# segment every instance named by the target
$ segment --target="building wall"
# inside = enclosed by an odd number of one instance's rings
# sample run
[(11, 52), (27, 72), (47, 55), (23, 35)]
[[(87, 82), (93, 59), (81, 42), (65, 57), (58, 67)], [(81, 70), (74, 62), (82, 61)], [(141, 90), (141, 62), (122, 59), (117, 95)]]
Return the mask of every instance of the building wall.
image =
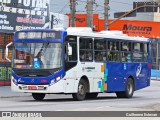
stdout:
[[(133, 20), (146, 21), (155, 21), (154, 18), (155, 13), (146, 12), (144, 13), (136, 13), (136, 16), (134, 17), (125, 17), (120, 20)], [(156, 19), (159, 21), (160, 21), (160, 20)]]
[[(157, 0), (139, 0), (135, 2), (133, 2), (133, 8), (137, 8), (139, 6), (148, 5), (152, 5), (152, 7), (145, 7), (138, 9), (133, 13), (135, 14), (131, 14), (128, 16), (121, 19), (123, 20), (132, 20), (147, 21), (153, 21), (160, 22), (160, 14), (158, 6), (157, 8), (158, 3), (157, 5)], [(114, 14), (119, 14), (119, 15), (124, 12), (119, 11)], [(132, 10), (131, 8), (130, 10)]]

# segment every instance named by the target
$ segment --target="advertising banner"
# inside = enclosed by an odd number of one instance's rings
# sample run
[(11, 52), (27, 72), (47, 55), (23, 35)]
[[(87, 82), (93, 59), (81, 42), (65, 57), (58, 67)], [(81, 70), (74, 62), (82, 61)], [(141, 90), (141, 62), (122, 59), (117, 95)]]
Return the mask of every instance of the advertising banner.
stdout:
[(48, 28), (49, 26), (49, 0), (0, 0), (0, 32), (7, 33), (12, 33), (16, 31), (16, 30), (25, 29), (33, 29)]

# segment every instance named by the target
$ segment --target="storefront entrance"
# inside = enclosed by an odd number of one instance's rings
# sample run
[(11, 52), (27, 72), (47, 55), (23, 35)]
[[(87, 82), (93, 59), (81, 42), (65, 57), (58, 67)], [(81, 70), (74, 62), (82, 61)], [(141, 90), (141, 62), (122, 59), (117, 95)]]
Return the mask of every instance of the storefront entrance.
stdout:
[[(11, 42), (12, 42), (13, 34), (0, 33), (0, 86), (9, 85), (10, 85), (11, 71), (11, 63), (8, 62), (5, 58), (5, 49), (7, 44)], [(12, 55), (12, 51), (10, 49), (9, 54), (10, 59)]]

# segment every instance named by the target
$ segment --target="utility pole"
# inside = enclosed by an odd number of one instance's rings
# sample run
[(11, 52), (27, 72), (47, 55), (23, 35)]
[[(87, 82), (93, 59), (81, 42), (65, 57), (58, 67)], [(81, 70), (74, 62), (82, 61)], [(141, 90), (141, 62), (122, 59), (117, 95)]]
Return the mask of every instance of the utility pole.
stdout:
[(75, 27), (75, 23), (76, 13), (75, 15), (76, 11), (76, 0), (70, 0), (70, 27)]
[(93, 28), (93, 8), (94, 0), (87, 0), (87, 27), (89, 27)]
[(108, 26), (109, 22), (108, 24), (109, 15), (108, 10), (109, 12), (109, 0), (105, 0), (104, 3), (104, 29), (107, 30), (108, 30)]
[[(160, 9), (160, 0), (157, 0), (158, 6), (159, 8)], [(159, 11), (160, 11), (160, 10)]]

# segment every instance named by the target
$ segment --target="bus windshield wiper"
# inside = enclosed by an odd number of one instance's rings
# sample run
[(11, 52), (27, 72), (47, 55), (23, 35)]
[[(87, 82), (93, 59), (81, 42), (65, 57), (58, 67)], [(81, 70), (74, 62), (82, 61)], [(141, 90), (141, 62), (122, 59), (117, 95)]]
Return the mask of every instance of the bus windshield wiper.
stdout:
[(49, 42), (48, 42), (45, 44), (44, 42), (40, 50), (37, 55), (37, 57), (44, 56), (41, 54), (44, 54), (49, 44)]

